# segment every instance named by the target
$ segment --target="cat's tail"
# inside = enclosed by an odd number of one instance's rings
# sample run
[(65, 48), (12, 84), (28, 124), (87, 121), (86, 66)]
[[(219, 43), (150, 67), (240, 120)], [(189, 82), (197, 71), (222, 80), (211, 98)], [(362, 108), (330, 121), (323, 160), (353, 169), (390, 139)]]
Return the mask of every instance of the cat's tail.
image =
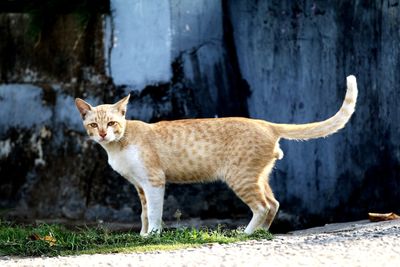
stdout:
[(277, 133), (279, 137), (287, 139), (301, 140), (305, 140), (315, 138), (325, 137), (336, 132), (344, 127), (351, 117), (355, 110), (356, 103), (358, 91), (357, 84), (355, 76), (351, 75), (347, 77), (347, 90), (344, 101), (339, 111), (332, 117), (326, 120), (318, 122), (303, 124), (272, 124)]

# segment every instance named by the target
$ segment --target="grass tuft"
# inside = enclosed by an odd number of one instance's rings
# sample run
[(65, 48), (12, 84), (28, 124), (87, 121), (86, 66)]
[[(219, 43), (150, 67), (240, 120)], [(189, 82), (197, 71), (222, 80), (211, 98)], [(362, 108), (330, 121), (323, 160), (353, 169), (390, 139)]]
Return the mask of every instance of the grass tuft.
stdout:
[(228, 230), (220, 226), (215, 229), (202, 229), (186, 228), (173, 230), (169, 229), (164, 230), (161, 234), (156, 234), (145, 237), (141, 237), (138, 233), (130, 232), (111, 232), (107, 229), (102, 227), (85, 227), (75, 230), (70, 230), (61, 225), (56, 224), (22, 225), (15, 225), (8, 222), (0, 221), (0, 256), (49, 256), (103, 253), (134, 252), (142, 252), (158, 250), (168, 250), (200, 246), (201, 244), (218, 243), (223, 244), (248, 240), (272, 239), (272, 234), (264, 230), (258, 230), (254, 234), (249, 236), (244, 234), (239, 230)]

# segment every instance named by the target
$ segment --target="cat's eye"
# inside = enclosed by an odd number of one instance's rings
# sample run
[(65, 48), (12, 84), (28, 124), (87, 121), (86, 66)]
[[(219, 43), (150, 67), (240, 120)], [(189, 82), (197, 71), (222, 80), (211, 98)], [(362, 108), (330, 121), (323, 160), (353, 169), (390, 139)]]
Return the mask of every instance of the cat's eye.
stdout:
[(110, 121), (110, 123), (109, 121), (107, 125), (109, 126), (113, 126), (117, 123), (114, 121)]
[(89, 126), (93, 128), (97, 128), (98, 126), (98, 124), (96, 123), (90, 123)]

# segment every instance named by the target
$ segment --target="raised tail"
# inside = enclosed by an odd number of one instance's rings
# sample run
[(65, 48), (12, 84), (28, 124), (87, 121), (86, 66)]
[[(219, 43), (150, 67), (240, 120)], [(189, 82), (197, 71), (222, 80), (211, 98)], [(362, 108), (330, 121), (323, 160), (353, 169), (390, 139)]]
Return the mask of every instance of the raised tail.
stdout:
[(347, 77), (347, 90), (344, 101), (341, 107), (337, 113), (332, 117), (324, 121), (304, 124), (273, 124), (273, 128), (274, 127), (279, 137), (287, 139), (304, 140), (315, 138), (325, 137), (336, 132), (344, 127), (351, 117), (355, 110), (356, 103), (358, 91), (357, 84), (355, 76), (351, 75)]

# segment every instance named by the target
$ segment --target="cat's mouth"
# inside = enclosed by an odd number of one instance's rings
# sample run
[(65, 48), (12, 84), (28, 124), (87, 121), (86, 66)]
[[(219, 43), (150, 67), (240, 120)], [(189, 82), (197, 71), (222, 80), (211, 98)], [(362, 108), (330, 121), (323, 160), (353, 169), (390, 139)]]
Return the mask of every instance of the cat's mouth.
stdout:
[(99, 137), (95, 139), (97, 140), (96, 141), (99, 143), (109, 143), (111, 140), (107, 137)]

